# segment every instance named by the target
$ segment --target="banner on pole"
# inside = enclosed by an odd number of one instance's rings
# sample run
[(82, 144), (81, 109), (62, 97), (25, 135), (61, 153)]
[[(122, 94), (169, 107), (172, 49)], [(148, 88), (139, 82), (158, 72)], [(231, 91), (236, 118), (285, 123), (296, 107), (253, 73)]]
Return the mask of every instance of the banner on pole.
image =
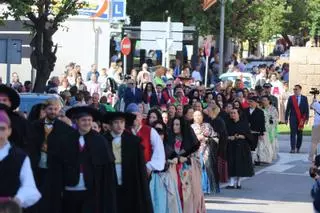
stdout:
[(215, 4), (217, 1), (218, 0), (203, 0), (203, 10), (205, 11)]

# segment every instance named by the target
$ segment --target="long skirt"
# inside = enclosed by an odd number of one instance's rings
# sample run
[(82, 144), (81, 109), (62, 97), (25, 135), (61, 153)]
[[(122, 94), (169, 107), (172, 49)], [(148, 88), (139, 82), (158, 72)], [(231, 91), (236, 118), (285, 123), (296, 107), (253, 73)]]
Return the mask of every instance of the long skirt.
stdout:
[(219, 190), (219, 177), (217, 161), (216, 154), (217, 156), (217, 144), (212, 141), (206, 145), (201, 152), (199, 150), (199, 158), (202, 176), (202, 189), (205, 194), (209, 194), (218, 192)]
[(227, 153), (228, 157), (228, 169), (229, 177), (252, 177), (254, 174), (254, 172), (250, 147), (248, 142), (244, 140), (238, 140), (234, 141), (230, 141), (228, 144), (228, 149)]
[(276, 160), (277, 159), (277, 155), (279, 151), (279, 145), (277, 137), (278, 135), (277, 130), (277, 126), (269, 126), (271, 127), (267, 127), (267, 136), (268, 136), (271, 147), (272, 148), (273, 156), (272, 155), (273, 160)]
[(220, 156), (218, 156), (218, 167), (219, 179), (220, 183), (224, 183), (228, 182), (229, 177), (228, 174), (228, 164), (227, 160), (224, 159)]
[(183, 213), (192, 213), (193, 211), (193, 199), (192, 190), (191, 169), (191, 165), (186, 162), (184, 163), (179, 163), (176, 165), (177, 177), (177, 183), (182, 209), (183, 209)]
[(263, 138), (262, 138), (258, 140), (257, 153), (258, 158), (257, 161), (265, 163), (271, 163), (273, 159), (273, 151), (272, 146), (267, 135), (264, 135)]
[[(195, 157), (191, 157), (191, 173), (192, 179), (191, 177), (192, 183), (192, 187), (193, 207), (193, 213), (204, 213), (206, 212), (204, 195), (202, 190), (201, 183), (201, 169), (199, 159)], [(186, 212), (190, 212), (190, 213), (192, 212), (188, 211)]]
[(204, 196), (202, 191), (201, 182), (201, 169), (199, 163), (191, 157), (189, 162), (181, 163), (176, 164), (177, 177), (176, 182), (178, 189), (181, 201), (181, 205), (184, 213), (206, 213)]
[(170, 170), (169, 170), (165, 172), (155, 173), (152, 174), (152, 178), (150, 182), (150, 189), (152, 201), (153, 205), (154, 213), (182, 213), (182, 209), (180, 201), (180, 198), (177, 186), (174, 179), (171, 174)]

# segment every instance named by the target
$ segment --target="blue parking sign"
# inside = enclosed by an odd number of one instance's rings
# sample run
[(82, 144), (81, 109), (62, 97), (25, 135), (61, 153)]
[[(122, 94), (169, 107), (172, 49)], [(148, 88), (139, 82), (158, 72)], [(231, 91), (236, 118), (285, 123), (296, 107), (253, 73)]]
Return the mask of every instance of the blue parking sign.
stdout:
[(112, 17), (115, 18), (125, 18), (125, 2), (123, 1), (112, 1)]

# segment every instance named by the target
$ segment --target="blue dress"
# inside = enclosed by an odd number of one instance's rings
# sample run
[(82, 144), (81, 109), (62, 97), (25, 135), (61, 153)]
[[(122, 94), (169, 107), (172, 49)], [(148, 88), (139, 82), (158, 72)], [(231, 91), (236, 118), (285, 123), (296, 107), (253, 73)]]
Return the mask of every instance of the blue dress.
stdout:
[(150, 182), (150, 189), (152, 201), (153, 205), (154, 213), (182, 213), (182, 209), (181, 205), (180, 198), (176, 183), (175, 182), (169, 171), (165, 171), (167, 172), (157, 172), (152, 174), (152, 178)]

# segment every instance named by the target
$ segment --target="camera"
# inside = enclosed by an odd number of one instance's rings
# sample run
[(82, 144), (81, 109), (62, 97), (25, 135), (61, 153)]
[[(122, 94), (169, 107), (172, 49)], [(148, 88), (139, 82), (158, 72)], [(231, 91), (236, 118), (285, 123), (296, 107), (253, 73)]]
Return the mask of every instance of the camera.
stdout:
[(320, 94), (320, 91), (316, 88), (311, 88), (311, 91), (309, 93), (315, 96)]
[(315, 178), (320, 175), (320, 171), (319, 170), (316, 166), (312, 166), (309, 170), (309, 173), (310, 177), (314, 179)]

